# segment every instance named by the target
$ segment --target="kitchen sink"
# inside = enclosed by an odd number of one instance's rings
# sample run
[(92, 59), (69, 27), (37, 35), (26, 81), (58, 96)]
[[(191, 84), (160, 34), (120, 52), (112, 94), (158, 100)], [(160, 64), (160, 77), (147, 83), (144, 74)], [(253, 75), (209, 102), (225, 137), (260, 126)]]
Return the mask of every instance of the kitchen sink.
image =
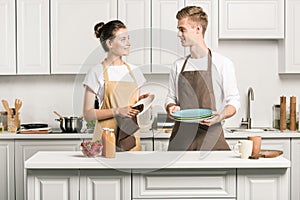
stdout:
[(274, 131), (278, 131), (279, 130), (269, 127), (253, 127), (250, 129), (243, 128), (239, 127), (228, 127), (224, 129), (228, 132), (234, 133), (232, 132), (255, 132), (253, 133), (258, 132)]

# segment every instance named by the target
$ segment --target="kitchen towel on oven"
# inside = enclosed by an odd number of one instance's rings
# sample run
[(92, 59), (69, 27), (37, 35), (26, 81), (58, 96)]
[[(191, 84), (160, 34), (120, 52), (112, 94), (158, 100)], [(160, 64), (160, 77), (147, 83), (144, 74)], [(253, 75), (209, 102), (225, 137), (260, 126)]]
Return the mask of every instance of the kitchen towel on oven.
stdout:
[(139, 127), (137, 123), (137, 118), (135, 117), (131, 118), (127, 117), (116, 117), (117, 122), (118, 126), (116, 141), (117, 147), (118, 147), (120, 151), (127, 151), (131, 149), (136, 146), (136, 139), (134, 135), (134, 134), (138, 129), (139, 131)]

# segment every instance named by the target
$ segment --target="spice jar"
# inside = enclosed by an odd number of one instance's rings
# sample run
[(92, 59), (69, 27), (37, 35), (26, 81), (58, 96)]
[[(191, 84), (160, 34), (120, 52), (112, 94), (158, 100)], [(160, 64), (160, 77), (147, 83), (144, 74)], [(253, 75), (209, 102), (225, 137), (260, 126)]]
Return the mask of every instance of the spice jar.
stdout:
[(276, 104), (274, 105), (273, 106), (273, 128), (278, 129), (280, 128), (280, 105)]

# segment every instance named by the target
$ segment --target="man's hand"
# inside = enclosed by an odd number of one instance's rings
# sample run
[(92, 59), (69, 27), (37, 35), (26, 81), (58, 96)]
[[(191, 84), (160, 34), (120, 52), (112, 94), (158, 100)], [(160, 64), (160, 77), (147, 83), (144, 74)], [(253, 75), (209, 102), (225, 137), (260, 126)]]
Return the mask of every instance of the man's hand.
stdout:
[(218, 123), (225, 119), (225, 118), (224, 114), (216, 112), (217, 111), (213, 111), (212, 113), (214, 116), (213, 118), (207, 119), (203, 121), (199, 122), (199, 124), (206, 125), (206, 126), (210, 126), (216, 123)]
[(180, 110), (180, 106), (178, 106), (175, 104), (170, 104), (168, 105), (166, 111), (167, 109), (168, 116), (169, 118), (174, 119), (170, 114), (179, 110)]

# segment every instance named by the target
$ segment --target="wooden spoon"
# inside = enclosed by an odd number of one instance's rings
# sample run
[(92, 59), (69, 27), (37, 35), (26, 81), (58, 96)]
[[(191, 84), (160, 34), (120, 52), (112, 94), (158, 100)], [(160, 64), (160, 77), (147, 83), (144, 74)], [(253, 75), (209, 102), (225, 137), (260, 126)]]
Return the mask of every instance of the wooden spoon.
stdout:
[(56, 114), (61, 120), (63, 118), (62, 115), (61, 116), (58, 112), (54, 111), (53, 110), (54, 114)]
[(15, 112), (17, 116), (18, 114), (18, 113), (22, 105), (22, 101), (19, 99), (15, 99)]
[(2, 103), (8, 114), (9, 115), (11, 116), (12, 114), (7, 101), (6, 100), (2, 100)]

